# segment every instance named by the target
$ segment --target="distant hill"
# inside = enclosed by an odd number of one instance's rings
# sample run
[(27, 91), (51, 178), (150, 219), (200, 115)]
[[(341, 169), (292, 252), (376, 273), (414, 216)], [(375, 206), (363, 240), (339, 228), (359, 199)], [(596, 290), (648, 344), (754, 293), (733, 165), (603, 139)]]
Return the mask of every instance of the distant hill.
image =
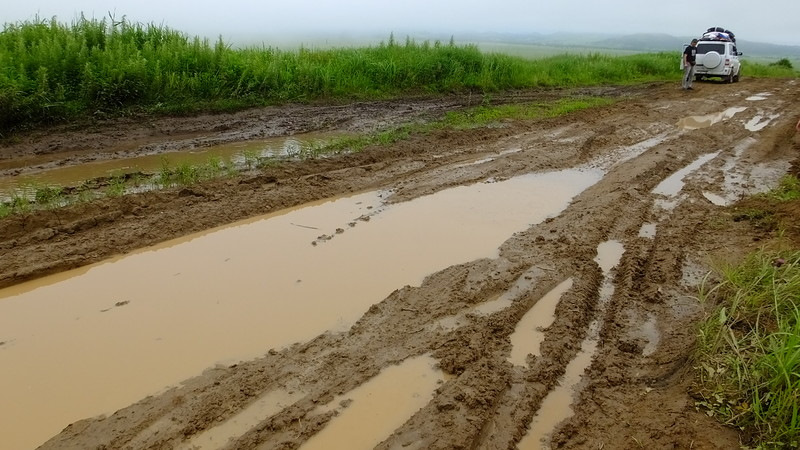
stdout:
[[(671, 51), (681, 48), (692, 39), (688, 37), (681, 38), (666, 34), (632, 34), (607, 38), (584, 44), (606, 48), (632, 50), (659, 51)], [(758, 42), (741, 39), (737, 39), (737, 48), (747, 56), (771, 58), (769, 57), (796, 59), (800, 58), (800, 46), (781, 45)]]
[[(512, 44), (542, 45), (567, 48), (574, 47), (615, 50), (621, 50), (639, 52), (680, 51), (684, 45), (690, 41), (692, 37), (680, 37), (661, 33), (617, 35), (604, 34), (566, 33), (543, 34), (537, 33), (523, 34), (501, 33), (469, 33), (456, 35), (456, 42), (490, 42)], [(764, 60), (774, 60), (785, 58), (796, 61), (800, 61), (800, 46), (782, 45), (758, 42), (737, 38), (737, 47), (747, 57)]]
[[(662, 33), (618, 34), (583, 33), (544, 33), (458, 32), (452, 34), (396, 31), (392, 34), (398, 42), (403, 42), (407, 36), (417, 41), (435, 41), (448, 42), (452, 36), (457, 44), (474, 43), (500, 51), (514, 49), (514, 54), (526, 54), (521, 48), (526, 46), (539, 47), (535, 55), (554, 54), (564, 51), (573, 51), (586, 52), (607, 50), (615, 54), (626, 54), (642, 52), (680, 51), (683, 45), (689, 42), (692, 37), (671, 35)], [(247, 34), (235, 34), (225, 37), (230, 38), (239, 46), (258, 45), (266, 45), (292, 49), (300, 45), (325, 47), (371, 45), (388, 40), (389, 35), (365, 33), (358, 34), (344, 33), (306, 33), (296, 36), (283, 35), (279, 36), (269, 36), (257, 33)], [(791, 59), (800, 69), (800, 46), (780, 45), (747, 40), (745, 36), (738, 36), (737, 48), (744, 53), (744, 58), (768, 63), (783, 58)], [(541, 47), (547, 47), (550, 52), (542, 52)]]

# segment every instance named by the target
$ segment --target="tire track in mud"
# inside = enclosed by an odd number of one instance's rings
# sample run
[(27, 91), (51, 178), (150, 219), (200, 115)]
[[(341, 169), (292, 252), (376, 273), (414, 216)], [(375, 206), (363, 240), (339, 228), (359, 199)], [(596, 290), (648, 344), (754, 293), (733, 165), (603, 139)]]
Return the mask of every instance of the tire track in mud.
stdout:
[[(733, 434), (695, 411), (681, 381), (694, 335), (690, 324), (701, 312), (684, 277), (686, 260), (702, 260), (696, 240), (714, 206), (701, 193), (721, 181), (730, 170), (750, 173), (753, 162), (786, 158), (768, 150), (783, 135), (766, 127), (744, 159), (736, 157), (736, 144), (753, 135), (732, 119), (702, 133), (668, 131), (681, 115), (673, 111), (667, 119), (659, 116), (659, 108), (698, 103), (662, 93), (659, 100), (620, 107), (597, 117), (578, 115), (582, 127), (574, 141), (555, 143), (559, 151), (543, 152), (553, 128), (514, 135), (470, 153), (464, 149), (449, 154), (440, 169), (416, 170), (396, 188), (395, 202), (412, 198), (453, 185), (528, 172), (568, 167), (596, 161), (608, 171), (602, 180), (576, 197), (562, 213), (511, 237), (501, 247), (499, 257), (450, 267), (427, 277), (419, 287), (403, 287), (369, 309), (347, 333), (325, 333), (309, 342), (270, 352), (261, 359), (214, 369), (158, 396), (149, 397), (106, 418), (85, 420), (72, 425), (42, 448), (92, 447), (106, 444), (109, 448), (179, 448), (204, 431), (225, 423), (269, 392), (282, 391), (292, 395), (292, 402), (222, 447), (228, 449), (297, 448), (337, 417), (335, 409), (320, 413), (318, 408), (372, 379), (384, 368), (421, 355), (432, 354), (448, 377), (436, 390), (430, 401), (376, 447), (381, 448), (467, 448), (498, 449), (513, 448), (526, 432), (546, 396), (555, 389), (569, 363), (577, 356), (594, 320), (598, 321), (597, 348), (580, 384), (571, 416), (553, 430), (552, 448), (627, 448), (643, 442), (650, 448), (704, 446), (710, 449), (738, 442)], [(510, 337), (524, 315), (554, 287), (570, 278), (574, 285), (560, 297), (552, 324), (545, 329), (539, 356), (528, 356), (528, 368), (509, 363)], [(661, 182), (702, 156), (716, 151), (720, 154), (688, 175), (672, 209), (664, 210), (653, 191)], [(605, 303), (600, 292), (606, 278), (595, 260), (601, 242), (620, 241), (625, 251), (612, 273), (614, 292)], [(510, 297), (506, 308), (483, 315), (475, 309), (506, 294)], [(451, 169), (469, 162), (494, 157), (459, 172)], [(655, 234), (639, 233), (647, 224), (655, 224)], [(711, 103), (697, 113), (712, 112), (721, 105)], [(521, 151), (502, 154), (513, 144)], [(786, 112), (779, 103), (775, 111)]]

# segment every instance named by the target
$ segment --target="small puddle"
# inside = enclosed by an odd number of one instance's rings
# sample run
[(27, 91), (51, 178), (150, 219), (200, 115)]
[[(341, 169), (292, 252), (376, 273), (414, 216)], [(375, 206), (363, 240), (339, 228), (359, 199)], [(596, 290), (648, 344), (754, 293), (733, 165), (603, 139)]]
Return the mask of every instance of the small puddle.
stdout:
[[(112, 412), (220, 363), (226, 364), (258, 357), (271, 348), (279, 348), (310, 339), (327, 330), (346, 330), (370, 307), (401, 286), (419, 284), (425, 276), (452, 265), (497, 255), (499, 245), (515, 233), (560, 213), (575, 196), (602, 178), (600, 171), (568, 170), (550, 173), (525, 175), (500, 182), (457, 187), (404, 203), (383, 206), (381, 192), (371, 192), (276, 213), (139, 251), (121, 258), (0, 290), (0, 340), (14, 343), (0, 347), (0, 366), (13, 369), (0, 371), (0, 404), (16, 407), (0, 409), (0, 434), (11, 448), (33, 448), (69, 424), (79, 419)], [(334, 237), (312, 246), (322, 234)], [(371, 221), (356, 220), (371, 214)]]
[(52, 186), (79, 186), (85, 181), (101, 177), (109, 177), (141, 172), (146, 173), (158, 173), (165, 165), (176, 167), (185, 164), (197, 166), (206, 164), (214, 158), (225, 164), (240, 167), (246, 167), (248, 163), (255, 164), (257, 158), (299, 155), (303, 149), (327, 142), (342, 135), (335, 133), (307, 133), (288, 137), (280, 137), (225, 144), (196, 149), (85, 163), (73, 166), (54, 168), (14, 176), (0, 177), (0, 194), (10, 198), (12, 193), (29, 196), (35, 193), (37, 187)]
[(188, 442), (177, 446), (177, 450), (215, 450), (223, 447), (231, 441), (238, 438), (263, 421), (303, 398), (305, 393), (297, 391), (288, 392), (284, 390), (275, 390), (269, 392), (258, 399), (242, 411), (221, 424), (205, 431), (195, 436)]
[(725, 205), (720, 206), (726, 206), (737, 200), (737, 198), (747, 193), (745, 177), (741, 170), (737, 170), (737, 166), (743, 155), (746, 151), (758, 142), (754, 137), (748, 137), (737, 143), (734, 149), (734, 156), (726, 158), (726, 162), (721, 170), (724, 176), (723, 189), (724, 194), (722, 196), (725, 200)]
[(747, 101), (760, 101), (767, 100), (771, 93), (765, 92), (761, 93), (758, 93), (752, 96), (746, 98)]
[(526, 366), (527, 354), (540, 355), (540, 346), (544, 338), (544, 330), (550, 326), (555, 319), (555, 311), (560, 299), (573, 285), (573, 279), (571, 278), (561, 283), (536, 302), (532, 308), (527, 312), (519, 322), (514, 332), (510, 337), (512, 349), (508, 360), (513, 364), (519, 366)]
[(388, 437), (431, 400), (435, 391), (445, 380), (445, 374), (435, 367), (437, 361), (428, 355), (408, 359), (397, 366), (386, 367), (377, 376), (348, 393), (336, 398), (330, 403), (320, 408), (320, 412), (335, 410), (339, 413), (319, 432), (300, 447), (301, 450), (337, 450), (373, 448)]
[(737, 113), (745, 111), (748, 107), (731, 107), (720, 113), (712, 114), (701, 116), (692, 116), (680, 119), (677, 125), (680, 129), (692, 130), (706, 128), (710, 127), (715, 124), (731, 118)]
[(642, 325), (641, 332), (647, 342), (643, 350), (643, 356), (649, 356), (655, 352), (660, 342), (660, 334), (657, 327), (657, 320), (654, 314), (649, 314), (648, 320)]
[(775, 114), (767, 117), (760, 115), (755, 116), (749, 121), (745, 124), (745, 128), (749, 131), (756, 132), (761, 130), (767, 126), (774, 120), (780, 117), (780, 114)]
[(608, 154), (598, 157), (586, 165), (589, 167), (594, 167), (605, 171), (609, 171), (614, 167), (618, 166), (623, 163), (637, 157), (646, 151), (660, 144), (675, 135), (674, 131), (668, 131), (628, 146), (618, 148)]
[(653, 223), (646, 223), (641, 226), (639, 231), (638, 236), (643, 238), (652, 239), (656, 236), (657, 224)]
[(685, 184), (683, 180), (688, 175), (701, 167), (705, 164), (719, 155), (720, 151), (703, 155), (687, 166), (679, 170), (664, 180), (653, 189), (652, 193), (668, 197), (674, 197), (681, 191)]
[(504, 292), (495, 299), (484, 302), (473, 309), (472, 312), (479, 315), (486, 316), (503, 310), (512, 305), (514, 301), (531, 289), (537, 277), (536, 276), (542, 269), (534, 266), (524, 272), (508, 290)]
[(625, 250), (623, 244), (618, 241), (613, 240), (609, 241), (605, 241), (598, 246), (595, 262), (599, 265), (605, 277), (609, 279), (611, 270), (618, 264)]
[(729, 201), (723, 197), (717, 194), (705, 191), (704, 190), (703, 196), (713, 204), (717, 206), (727, 206), (729, 203)]
[[(600, 319), (594, 319), (590, 325), (586, 336), (577, 355), (567, 366), (564, 374), (559, 380), (556, 387), (546, 396), (531, 423), (528, 431), (516, 447), (521, 450), (534, 450), (551, 448), (547, 441), (559, 424), (573, 415), (572, 405), (578, 392), (583, 373), (590, 366), (598, 346), (600, 333), (602, 326)], [(620, 242), (611, 240), (601, 243), (598, 247), (596, 261), (603, 271), (604, 279), (600, 292), (596, 317), (601, 318), (605, 315), (606, 306), (612, 297), (614, 290), (612, 271), (619, 263), (624, 252), (624, 247)]]
[(682, 266), (682, 273), (681, 284), (692, 289), (697, 289), (701, 288), (709, 273), (708, 268), (702, 264), (696, 261), (687, 259)]

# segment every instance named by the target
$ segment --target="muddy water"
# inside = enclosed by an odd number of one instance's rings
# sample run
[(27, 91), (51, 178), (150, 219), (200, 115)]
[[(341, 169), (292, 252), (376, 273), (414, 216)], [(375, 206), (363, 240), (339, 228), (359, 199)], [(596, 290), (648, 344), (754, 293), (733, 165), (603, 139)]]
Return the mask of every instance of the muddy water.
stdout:
[(749, 101), (762, 101), (767, 100), (771, 93), (767, 92), (761, 92), (763, 93), (758, 93), (752, 96), (747, 97), (746, 100)]
[(84, 181), (100, 177), (107, 177), (139, 172), (156, 173), (166, 165), (173, 167), (184, 164), (197, 165), (207, 164), (213, 158), (218, 158), (222, 163), (245, 167), (247, 161), (259, 157), (270, 157), (296, 155), (303, 149), (329, 141), (342, 134), (324, 133), (309, 133), (286, 137), (279, 137), (245, 142), (231, 143), (191, 150), (101, 161), (65, 167), (53, 168), (15, 176), (0, 177), (0, 197), (10, 197), (13, 192), (22, 195), (33, 193), (37, 187), (50, 186), (80, 186)]
[[(419, 284), (424, 276), (451, 265), (497, 254), (499, 245), (511, 235), (562, 211), (573, 197), (599, 180), (603, 172), (568, 170), (450, 189), (406, 203), (382, 206), (382, 192), (372, 192), (278, 213), (147, 249), (113, 261), (0, 291), (0, 352), (0, 404), (16, 406), (0, 409), (0, 436), (14, 448), (31, 448), (77, 419), (113, 411), (218, 364), (257, 357), (270, 349), (309, 339), (326, 330), (345, 330), (370, 307), (401, 286)], [(321, 235), (333, 236), (330, 240), (318, 240)], [(357, 220), (368, 215), (371, 221)]]
[(597, 346), (597, 340), (587, 340), (583, 342), (578, 356), (567, 365), (565, 373), (559, 380), (558, 386), (545, 397), (537, 414), (534, 418), (527, 433), (517, 445), (518, 450), (538, 450), (550, 448), (546, 441), (559, 423), (568, 418), (574, 414), (572, 407), (575, 395), (575, 390), (581, 380), (583, 374), (591, 362), (591, 356), (595, 353)]
[(755, 132), (759, 131), (763, 129), (776, 119), (780, 117), (780, 114), (772, 114), (768, 116), (763, 116), (760, 114), (758, 114), (745, 124), (745, 128), (749, 131)]
[(567, 292), (574, 285), (571, 277), (557, 286), (540, 299), (523, 317), (510, 337), (512, 348), (509, 359), (512, 364), (525, 367), (528, 354), (540, 356), (540, 345), (544, 338), (544, 330), (551, 325), (555, 318), (556, 307), (563, 294)]
[[(685, 167), (677, 171), (657, 185), (652, 191), (653, 194), (660, 195), (668, 199), (673, 198), (682, 190), (685, 184), (684, 178), (698, 169), (711, 160), (718, 156), (720, 151), (703, 155)], [(664, 209), (671, 209), (675, 206), (667, 201), (660, 199), (659, 205)]]
[(624, 252), (624, 247), (619, 241), (605, 241), (598, 246), (595, 262), (599, 265), (603, 273), (604, 280), (599, 293), (598, 310), (578, 353), (574, 359), (567, 365), (564, 375), (559, 379), (558, 384), (545, 398), (530, 425), (528, 432), (518, 444), (517, 448), (521, 450), (537, 450), (549, 447), (547, 441), (559, 423), (571, 417), (574, 413), (572, 406), (584, 372), (590, 365), (599, 344), (599, 338), (602, 326), (601, 318), (605, 315), (606, 306), (614, 293), (613, 275), (612, 271), (618, 264)]
[(653, 315), (649, 313), (647, 321), (642, 324), (641, 332), (646, 342), (642, 352), (643, 356), (649, 356), (653, 354), (659, 345), (661, 338), (657, 325), (657, 318)]
[(677, 125), (680, 128), (688, 130), (693, 130), (707, 128), (719, 122), (730, 119), (736, 114), (745, 111), (748, 107), (733, 107), (727, 109), (723, 112), (701, 116), (693, 116), (684, 118), (679, 121)]
[(641, 227), (639, 231), (638, 236), (643, 238), (652, 239), (656, 236), (657, 228), (657, 223), (644, 223)]
[(407, 360), (399, 365), (386, 368), (379, 375), (350, 392), (336, 398), (329, 404), (322, 407), (319, 412), (335, 410), (339, 413), (318, 433), (301, 446), (301, 450), (339, 450), (372, 448), (387, 438), (416, 412), (430, 401), (436, 388), (445, 381), (445, 374), (435, 367), (437, 361), (428, 355)]
[[(328, 404), (319, 408), (313, 415), (336, 411), (337, 415), (315, 436), (302, 446), (303, 449), (332, 449), (371, 448), (386, 438), (432, 398), (435, 389), (445, 381), (445, 374), (436, 367), (437, 361), (428, 355), (408, 359), (397, 366), (387, 367), (375, 377), (352, 391), (337, 397)], [(247, 431), (303, 397), (304, 393), (297, 391), (288, 392), (279, 388), (264, 395), (247, 408), (225, 422), (198, 435), (184, 445), (179, 446), (178, 450), (215, 450), (244, 435)]]
[[(274, 415), (302, 398), (305, 394), (299, 391), (289, 391), (278, 389), (269, 392), (258, 399), (238, 414), (217, 426), (197, 435), (186, 444), (178, 446), (178, 450), (215, 450), (221, 448), (229, 442), (243, 435), (249, 430), (264, 420)], [(135, 441), (130, 444), (134, 448), (138, 447)], [(141, 433), (150, 437), (152, 433)]]
[(536, 278), (535, 274), (543, 269), (533, 266), (520, 276), (511, 287), (496, 297), (488, 300), (472, 309), (472, 313), (486, 316), (502, 310), (512, 305), (515, 300), (529, 291), (533, 285)]

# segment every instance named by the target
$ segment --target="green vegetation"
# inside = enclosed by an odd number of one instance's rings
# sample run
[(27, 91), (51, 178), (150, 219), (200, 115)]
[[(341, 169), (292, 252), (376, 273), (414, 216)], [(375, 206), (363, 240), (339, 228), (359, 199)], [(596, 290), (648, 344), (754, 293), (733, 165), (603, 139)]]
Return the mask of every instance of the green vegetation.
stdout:
[(669, 53), (616, 57), (597, 54), (556, 56), (534, 61), (498, 54), (482, 54), (476, 46), (407, 41), (401, 44), (392, 39), (375, 47), (314, 50), (301, 48), (296, 53), (267, 47), (232, 49), (220, 39), (215, 44), (162, 26), (80, 19), (68, 26), (54, 20), (5, 24), (0, 36), (0, 133), (26, 126), (86, 117), (105, 117), (111, 114), (142, 113), (187, 113), (202, 110), (224, 110), (288, 101), (309, 101), (321, 99), (384, 98), (401, 95), (441, 93), (466, 90), (484, 92), (539, 86), (572, 86), (679, 78), (676, 66), (677, 54)]
[(726, 423), (738, 428), (763, 448), (796, 448), (800, 442), (800, 252), (777, 254), (762, 252), (752, 256), (739, 266), (726, 268), (723, 272), (724, 281), (705, 294), (705, 298), (721, 299), (721, 306), (702, 326), (699, 342), (699, 373), (701, 384), (702, 405)]
[(798, 72), (794, 70), (790, 62), (786, 60), (787, 64), (779, 63), (765, 64), (754, 63), (745, 59), (741, 61), (742, 66), (741, 70), (742, 76), (764, 77), (783, 78), (795, 78), (798, 76)]
[[(716, 302), (716, 309), (701, 326), (696, 357), (699, 383), (698, 404), (725, 423), (740, 429), (748, 441), (760, 448), (797, 448), (800, 444), (800, 252), (794, 250), (786, 252), (757, 252), (738, 265), (722, 269), (722, 281), (700, 295), (703, 300)], [(778, 188), (762, 197), (769, 202), (793, 202), (800, 198), (800, 183), (796, 177), (787, 176)], [(769, 210), (754, 208), (746, 212), (756, 224), (766, 219), (777, 220)]]
[(121, 196), (125, 193), (126, 185), (125, 181), (125, 177), (121, 175), (118, 175), (111, 178), (109, 185), (106, 191), (106, 195), (110, 197), (117, 197)]
[(779, 201), (791, 201), (800, 198), (800, 179), (791, 175), (787, 175), (781, 179), (779, 186), (765, 195), (769, 198)]
[(784, 68), (789, 69), (793, 69), (793, 66), (790, 60), (786, 58), (781, 58), (781, 59), (775, 62), (769, 64), (769, 66), (781, 67)]
[(562, 98), (553, 102), (491, 106), (483, 105), (458, 112), (448, 112), (442, 120), (419, 124), (410, 124), (370, 135), (340, 138), (324, 144), (301, 149), (297, 156), (303, 158), (317, 157), (328, 154), (333, 154), (345, 152), (358, 152), (369, 146), (376, 145), (388, 145), (406, 139), (415, 134), (425, 134), (436, 130), (449, 129), (453, 130), (484, 126), (506, 120), (530, 120), (561, 116), (584, 109), (609, 105), (614, 101), (601, 97)]
[(163, 157), (158, 183), (163, 187), (184, 186), (192, 185), (201, 181), (216, 178), (228, 172), (220, 157), (211, 157), (205, 164), (198, 165), (194, 165), (187, 163), (182, 163), (174, 167), (171, 166), (168, 159)]
[(606, 106), (614, 102), (610, 99), (599, 97), (585, 97), (583, 98), (567, 98), (548, 103), (518, 104), (495, 106), (482, 106), (463, 112), (448, 113), (442, 124), (454, 128), (460, 128), (482, 126), (504, 120), (527, 120), (561, 116), (584, 109), (601, 106)]

